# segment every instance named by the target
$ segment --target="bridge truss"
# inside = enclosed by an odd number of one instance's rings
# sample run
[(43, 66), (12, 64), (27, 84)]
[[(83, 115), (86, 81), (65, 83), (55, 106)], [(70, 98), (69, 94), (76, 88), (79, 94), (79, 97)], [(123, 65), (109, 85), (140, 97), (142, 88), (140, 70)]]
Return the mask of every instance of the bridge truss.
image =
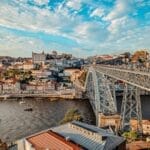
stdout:
[[(142, 114), (141, 109), (140, 90), (141, 86), (143, 90), (147, 90), (147, 88), (149, 92), (149, 85), (146, 81), (146, 79), (150, 80), (150, 76), (146, 74), (147, 75), (138, 73), (136, 76), (135, 72), (129, 72), (129, 74), (126, 70), (124, 73), (119, 70), (113, 70), (112, 68), (100, 67), (89, 67), (87, 76), (84, 89), (85, 87), (87, 94), (87, 95), (89, 99), (95, 113), (97, 117), (99, 112), (107, 115), (116, 114), (117, 112), (117, 108), (115, 90), (115, 82), (121, 79), (124, 83), (124, 87), (122, 104), (121, 109), (121, 122), (120, 126), (121, 130), (125, 130), (130, 128), (130, 120), (133, 118), (137, 120), (138, 124), (137, 123), (137, 128), (139, 132), (142, 132)], [(139, 81), (138, 83), (137, 78), (142, 79), (144, 82)], [(134, 83), (134, 77), (132, 80), (132, 76), (133, 78), (135, 74), (135, 82)], [(145, 87), (142, 85), (145, 84)]]
[[(102, 113), (107, 115), (114, 114), (118, 111), (117, 110), (116, 102), (115, 102), (110, 89), (109, 84), (104, 74), (102, 74), (96, 71), (94, 68), (90, 67), (88, 72), (86, 80), (85, 85), (86, 92), (91, 104), (96, 115), (97, 117), (99, 113)], [(97, 120), (97, 124), (99, 124), (98, 122)]]
[(132, 118), (136, 119), (138, 123), (137, 124), (137, 129), (139, 133), (142, 133), (142, 115), (141, 108), (140, 91), (138, 87), (135, 87), (128, 84), (125, 84), (124, 92), (123, 97), (121, 111), (121, 129), (125, 130), (126, 129), (130, 128), (130, 121)]

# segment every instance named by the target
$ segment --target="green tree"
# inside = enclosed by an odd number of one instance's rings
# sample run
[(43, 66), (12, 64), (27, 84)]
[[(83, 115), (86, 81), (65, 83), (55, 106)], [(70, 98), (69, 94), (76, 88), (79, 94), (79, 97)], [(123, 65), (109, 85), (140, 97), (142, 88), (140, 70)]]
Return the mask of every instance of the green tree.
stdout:
[(77, 109), (71, 109), (67, 111), (64, 117), (60, 122), (60, 124), (62, 124), (73, 121), (74, 120), (79, 121), (83, 121), (83, 118), (80, 113)]
[(128, 131), (130, 132), (125, 132), (121, 135), (129, 141), (133, 141), (137, 139), (138, 135), (135, 131)]

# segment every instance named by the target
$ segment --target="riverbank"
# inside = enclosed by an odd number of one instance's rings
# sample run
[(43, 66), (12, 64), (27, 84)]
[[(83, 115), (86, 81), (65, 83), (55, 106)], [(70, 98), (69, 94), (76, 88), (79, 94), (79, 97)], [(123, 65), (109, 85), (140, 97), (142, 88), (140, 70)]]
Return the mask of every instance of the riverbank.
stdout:
[(78, 99), (82, 99), (82, 95), (77, 94), (75, 90), (74, 89), (70, 89), (70, 90), (52, 91), (48, 93), (20, 93), (6, 94), (0, 95), (0, 100), (15, 99), (13, 100), (20, 98), (45, 98), (54, 100), (57, 99), (55, 100), (60, 99), (69, 99), (73, 100)]
[(0, 101), (23, 101), (24, 99), (28, 100), (32, 99), (33, 100), (45, 100), (45, 99), (49, 101), (57, 101), (66, 100), (64, 101), (68, 100), (66, 101), (76, 100), (74, 101), (83, 100), (87, 100), (85, 98), (81, 98), (69, 97), (46, 97), (48, 98), (42, 97), (22, 97), (24, 98), (20, 97), (14, 98), (15, 97), (10, 97), (6, 99), (2, 98), (0, 98)]

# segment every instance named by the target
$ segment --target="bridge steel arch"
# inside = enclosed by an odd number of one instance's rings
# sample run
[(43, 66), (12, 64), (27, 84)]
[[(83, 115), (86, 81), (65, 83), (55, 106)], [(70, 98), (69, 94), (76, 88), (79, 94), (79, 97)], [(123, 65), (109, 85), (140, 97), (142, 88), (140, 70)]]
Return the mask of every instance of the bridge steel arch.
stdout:
[(124, 90), (122, 103), (121, 110), (121, 122), (120, 129), (123, 130), (127, 130), (131, 129), (130, 120), (132, 119), (136, 119), (137, 121), (137, 131), (141, 134), (143, 130), (142, 127), (142, 117), (141, 106), (140, 93), (140, 89), (142, 89), (146, 91), (150, 91), (150, 73), (136, 71), (121, 69), (116, 68), (112, 67), (100, 66), (95, 66), (95, 70), (99, 72), (104, 74), (110, 78), (123, 81), (124, 85)]
[(100, 73), (96, 71), (93, 67), (89, 67), (88, 72), (86, 78), (84, 89), (86, 90), (86, 92), (91, 104), (96, 117), (96, 123), (99, 127), (100, 122), (99, 118), (99, 114), (102, 113), (108, 115), (112, 115), (117, 113), (117, 108), (115, 100), (112, 95), (112, 93), (110, 89), (109, 82), (108, 84), (107, 79), (103, 73)]
[(141, 106), (140, 93), (140, 89), (147, 90), (145, 91), (150, 91), (150, 74), (146, 73), (133, 71), (129, 70), (119, 69), (102, 66), (97, 66), (91, 67), (93, 66), (89, 67), (88, 66), (88, 71), (86, 79), (84, 88), (87, 92), (87, 95), (89, 99), (95, 113), (97, 121), (97, 125), (99, 125), (98, 119), (99, 113), (102, 113), (107, 115), (116, 114), (117, 112), (117, 106), (115, 98), (115, 85), (114, 83), (119, 80), (121, 80), (124, 84), (124, 88), (122, 104), (121, 109), (120, 128), (122, 131), (127, 129), (128, 130), (132, 129), (131, 128), (130, 121), (132, 119), (136, 119), (137, 121), (137, 129), (141, 134), (143, 130), (142, 127), (142, 117)]

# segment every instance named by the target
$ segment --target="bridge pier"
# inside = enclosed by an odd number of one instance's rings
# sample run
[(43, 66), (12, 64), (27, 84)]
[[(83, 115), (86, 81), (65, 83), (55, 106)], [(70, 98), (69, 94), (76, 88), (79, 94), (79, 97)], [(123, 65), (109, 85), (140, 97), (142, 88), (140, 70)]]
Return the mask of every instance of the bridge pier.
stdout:
[(141, 104), (140, 95), (140, 91), (138, 87), (132, 86), (128, 84), (125, 84), (125, 87), (123, 97), (121, 111), (121, 127), (120, 125), (121, 130), (130, 130), (131, 128), (130, 124), (130, 120), (133, 118), (137, 120), (138, 124), (137, 122), (137, 131), (140, 133), (142, 133), (142, 119)]
[(98, 116), (97, 121), (98, 119), (98, 125), (96, 126), (101, 127), (114, 127), (114, 128), (116, 132), (120, 129), (120, 125), (121, 119), (120, 115), (116, 114), (108, 115), (102, 114), (104, 113), (99, 113)]

